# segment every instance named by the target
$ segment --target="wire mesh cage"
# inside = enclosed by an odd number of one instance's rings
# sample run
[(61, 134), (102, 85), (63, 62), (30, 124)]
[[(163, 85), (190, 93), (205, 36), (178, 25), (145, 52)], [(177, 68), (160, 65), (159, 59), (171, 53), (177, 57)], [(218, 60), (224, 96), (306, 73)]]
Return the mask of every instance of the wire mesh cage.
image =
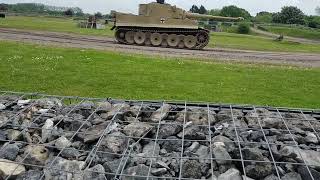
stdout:
[(320, 146), (319, 142), (320, 116), (320, 111), (313, 109), (298, 109), (263, 107), (259, 107), (248, 105), (232, 105), (208, 103), (192, 103), (177, 101), (146, 101), (72, 97), (64, 96), (55, 96), (33, 93), (22, 93), (1, 91), (0, 96), (0, 175), (2, 179), (102, 179), (216, 179), (220, 180), (225, 179), (291, 179), (295, 178), (316, 180), (320, 178)]

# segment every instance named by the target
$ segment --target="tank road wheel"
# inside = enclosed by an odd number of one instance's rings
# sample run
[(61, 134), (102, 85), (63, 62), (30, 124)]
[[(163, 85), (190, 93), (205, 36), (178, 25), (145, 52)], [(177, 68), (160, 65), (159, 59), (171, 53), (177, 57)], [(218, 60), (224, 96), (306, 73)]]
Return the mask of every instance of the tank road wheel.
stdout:
[(126, 31), (125, 38), (126, 42), (129, 44), (134, 44), (134, 37), (135, 33), (132, 31), (128, 31), (127, 33)]
[(116, 40), (121, 43), (125, 43), (125, 32), (121, 30), (117, 30), (115, 33)]
[(145, 43), (146, 39), (146, 34), (144, 32), (138, 31), (140, 32), (136, 32), (134, 36), (134, 42), (139, 45), (143, 45)]
[(151, 44), (150, 38), (151, 34), (150, 32), (147, 32), (145, 33), (146, 37), (145, 44), (146, 46), (150, 46)]
[(190, 49), (194, 48), (197, 44), (197, 38), (195, 36), (189, 35), (184, 38), (184, 43), (185, 47), (189, 48)]
[(180, 40), (178, 36), (179, 35), (174, 34), (170, 34), (167, 39), (167, 42), (170, 47), (177, 47), (179, 43), (179, 39)]
[(152, 33), (150, 37), (151, 44), (154, 46), (160, 46), (162, 42), (163, 38), (162, 40), (162, 37), (160, 33)]
[(178, 48), (183, 49), (185, 47), (184, 42), (184, 40), (185, 36), (183, 35), (179, 35), (178, 37), (179, 39)]

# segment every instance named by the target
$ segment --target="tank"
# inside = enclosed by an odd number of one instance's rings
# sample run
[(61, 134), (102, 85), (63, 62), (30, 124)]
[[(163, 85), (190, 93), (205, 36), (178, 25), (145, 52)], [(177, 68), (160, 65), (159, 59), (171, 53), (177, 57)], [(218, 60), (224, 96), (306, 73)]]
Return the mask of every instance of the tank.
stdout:
[(198, 20), (203, 19), (221, 21), (239, 21), (243, 19), (242, 17), (236, 18), (205, 15), (193, 13), (190, 13), (182, 9), (176, 7), (169, 4), (165, 4), (164, 1), (160, 1), (147, 4), (139, 4), (139, 14), (137, 15), (124, 13), (113, 11), (111, 13), (112, 20), (115, 23), (111, 30), (115, 30), (115, 38), (120, 43), (133, 45), (134, 44), (144, 46), (156, 46), (176, 48), (197, 49), (202, 49), (208, 45), (210, 38), (210, 33), (209, 31), (198, 26)]

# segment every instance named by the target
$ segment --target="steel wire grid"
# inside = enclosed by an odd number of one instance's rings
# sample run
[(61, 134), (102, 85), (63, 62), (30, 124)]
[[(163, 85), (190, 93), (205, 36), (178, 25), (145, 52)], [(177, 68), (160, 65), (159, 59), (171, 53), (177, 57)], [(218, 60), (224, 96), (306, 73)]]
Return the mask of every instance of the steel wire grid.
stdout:
[[(47, 113), (32, 112), (32, 108), (37, 105), (36, 101), (31, 101), (15, 109), (8, 109), (2, 110), (3, 114), (13, 112), (6, 121), (9, 125), (0, 128), (4, 130), (18, 130), (19, 134), (13, 138), (1, 140), (0, 155), (9, 144), (19, 143), (23, 146), (42, 147), (50, 150), (53, 155), (48, 163), (42, 165), (26, 162), (31, 152), (25, 153), (19, 153), (20, 158), (10, 162), (16, 166), (5, 179), (11, 179), (16, 177), (15, 171), (22, 166), (28, 169), (41, 169), (41, 179), (46, 179), (45, 171), (55, 170), (75, 175), (82, 175), (89, 172), (104, 175), (104, 179), (195, 179), (190, 177), (184, 177), (184, 162), (189, 161), (196, 161), (208, 165), (207, 174), (215, 174), (217, 161), (222, 160), (234, 165), (240, 172), (246, 180), (248, 176), (246, 168), (248, 165), (265, 166), (271, 166), (273, 174), (280, 180), (283, 174), (282, 166), (306, 167), (309, 179), (316, 180), (312, 172), (320, 167), (307, 163), (301, 151), (307, 149), (320, 152), (320, 143), (308, 146), (299, 142), (295, 135), (298, 131), (291, 122), (307, 123), (309, 131), (316, 135), (317, 139), (320, 140), (319, 128), (320, 111), (315, 109), (259, 107), (248, 105), (236, 105), (205, 103), (201, 102), (189, 103), (181, 101), (154, 101), (120, 100), (108, 98), (89, 98), (66, 96), (54, 96), (36, 93), (24, 93), (4, 91), (0, 91), (0, 100), (7, 97), (6, 107), (14, 107), (19, 100), (27, 99), (58, 98), (69, 109), (60, 120), (56, 121), (52, 129), (46, 129), (52, 132), (62, 124), (66, 118), (71, 118), (73, 114), (79, 113), (79, 108), (84, 101), (100, 102), (107, 101), (113, 104), (122, 104), (115, 111), (107, 126), (98, 133), (90, 133), (89, 127), (85, 127), (86, 123), (92, 120), (102, 109), (96, 106), (89, 110), (90, 112), (76, 129), (63, 131), (71, 143), (78, 141), (79, 136), (88, 136), (93, 135), (98, 137), (96, 141), (84, 149), (77, 149), (81, 156), (74, 159), (85, 162), (81, 170), (60, 169), (54, 165), (59, 158), (63, 158), (62, 154), (66, 149), (71, 151), (72, 147), (57, 148), (54, 144), (40, 141), (24, 140), (33, 132), (41, 132), (42, 128), (37, 122), (41, 119), (46, 119)], [(178, 123), (174, 121), (142, 122), (153, 127), (141, 136), (117, 135), (112, 135), (114, 125), (121, 132), (124, 126), (133, 122), (119, 119), (119, 115), (128, 111), (121, 108), (125, 105), (140, 107), (134, 119), (137, 123), (142, 114), (152, 113), (159, 109), (162, 114), (164, 104), (170, 104), (173, 108), (167, 113), (170, 115), (183, 114), (183, 122)], [(212, 124), (210, 118), (215, 118), (218, 112), (224, 112), (217, 115), (224, 116), (231, 116), (230, 124), (223, 128), (235, 136), (233, 140), (220, 143), (232, 143), (235, 147), (230, 158), (214, 158), (213, 153), (213, 138), (220, 134), (215, 133), (222, 124)], [(177, 161), (178, 172), (157, 176), (151, 173), (157, 161), (164, 158)], [(116, 158), (119, 162), (115, 171), (103, 172), (92, 170), (93, 166), (97, 164), (96, 158), (100, 157), (111, 156)], [(120, 152), (113, 152), (101, 150), (101, 142), (107, 137), (123, 138), (126, 142), (125, 148)], [(287, 158), (280, 158), (273, 148), (282, 146), (297, 148), (302, 161), (293, 161)], [(175, 125), (181, 129), (182, 134), (181, 138), (171, 139), (164, 138), (159, 136), (160, 129), (167, 125)], [(156, 153), (156, 146), (166, 142), (180, 145), (179, 152), (174, 156)], [(263, 147), (264, 156), (268, 159), (260, 160), (246, 158), (243, 154), (246, 147)], [(208, 157), (189, 156), (187, 150), (194, 142), (208, 147)], [(129, 174), (127, 169), (136, 165), (131, 163), (138, 159), (144, 161), (146, 169), (145, 174)], [(247, 113), (251, 111), (257, 123), (255, 127), (242, 127), (241, 120), (246, 116), (237, 114), (237, 112)], [(200, 129), (205, 135), (206, 139), (186, 138), (185, 130), (191, 126)], [(280, 118), (284, 126), (277, 129), (271, 129), (263, 125), (263, 118)], [(207, 122), (199, 125), (188, 123), (186, 117), (191, 114), (202, 114), (206, 114)], [(143, 155), (136, 152), (135, 148), (149, 143), (153, 143), (151, 154)], [(29, 124), (10, 124), (17, 118), (31, 112), (31, 120)], [(262, 137), (260, 141), (246, 141), (242, 134), (246, 132), (255, 132)], [(283, 134), (283, 136), (290, 137), (290, 140), (273, 142), (268, 135), (273, 132)], [(274, 114), (271, 115), (262, 115), (256, 112), (258, 108), (265, 108)], [(56, 106), (52, 106), (46, 111), (56, 115), (60, 113)], [(202, 108), (196, 112), (189, 112), (188, 108)], [(297, 116), (284, 117), (284, 113), (291, 113)], [(153, 107), (145, 111), (144, 107)], [(5, 161), (0, 159), (0, 163)]]

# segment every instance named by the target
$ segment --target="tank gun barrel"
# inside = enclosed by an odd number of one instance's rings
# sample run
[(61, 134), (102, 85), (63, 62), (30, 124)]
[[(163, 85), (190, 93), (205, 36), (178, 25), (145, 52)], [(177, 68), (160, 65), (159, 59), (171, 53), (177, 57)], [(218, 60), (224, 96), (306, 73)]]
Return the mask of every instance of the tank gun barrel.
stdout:
[(217, 16), (207, 15), (195, 13), (186, 13), (186, 18), (193, 19), (200, 19), (202, 18), (212, 20), (221, 20), (236, 21), (240, 21), (244, 19), (241, 17), (231, 17)]

